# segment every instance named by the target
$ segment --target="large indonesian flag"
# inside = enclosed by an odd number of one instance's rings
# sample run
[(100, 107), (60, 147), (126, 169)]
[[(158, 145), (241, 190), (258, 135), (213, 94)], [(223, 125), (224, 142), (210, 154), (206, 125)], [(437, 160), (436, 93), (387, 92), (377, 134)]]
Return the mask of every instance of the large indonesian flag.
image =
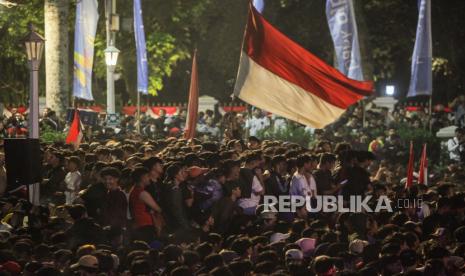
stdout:
[(303, 124), (317, 128), (321, 128), (333, 122), (343, 114), (347, 108), (365, 96), (372, 95), (374, 85), (370, 82), (362, 82), (350, 79), (312, 54), (277, 30), (258, 13), (254, 7), (250, 4), (250, 11), (245, 34), (239, 69), (234, 94), (246, 102), (257, 107)]

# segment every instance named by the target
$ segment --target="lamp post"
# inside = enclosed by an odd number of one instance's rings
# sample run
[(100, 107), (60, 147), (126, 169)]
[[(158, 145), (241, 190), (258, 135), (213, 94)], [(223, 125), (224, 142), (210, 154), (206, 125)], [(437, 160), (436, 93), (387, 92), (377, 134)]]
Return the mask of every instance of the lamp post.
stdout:
[(107, 67), (107, 121), (110, 117), (110, 116), (115, 114), (115, 102), (114, 79), (114, 72), (118, 56), (119, 50), (115, 48), (116, 31), (119, 31), (119, 17), (116, 13), (116, 0), (105, 0), (105, 6), (106, 28), (106, 44), (107, 48), (105, 51), (105, 56)]
[(107, 116), (113, 114), (115, 114), (115, 100), (114, 77), (114, 73), (117, 62), (118, 56), (120, 51), (115, 47), (111, 45), (105, 49), (105, 59), (107, 67), (108, 74), (107, 79)]
[(32, 24), (30, 26), (30, 32), (26, 38), (24, 43), (25, 43), (26, 50), (29, 68), (30, 70), (30, 86), (29, 109), (28, 123), (29, 131), (29, 138), (35, 139), (39, 139), (39, 96), (38, 77), (38, 73), (40, 65), (44, 47), (45, 41), (43, 37), (36, 32)]

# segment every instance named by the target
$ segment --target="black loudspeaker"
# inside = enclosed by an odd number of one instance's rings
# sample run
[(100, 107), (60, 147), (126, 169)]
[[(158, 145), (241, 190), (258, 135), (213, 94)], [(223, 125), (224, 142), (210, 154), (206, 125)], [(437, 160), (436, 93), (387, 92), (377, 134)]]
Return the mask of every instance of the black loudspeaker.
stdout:
[(4, 139), (5, 164), (7, 177), (7, 191), (13, 191), (21, 186), (40, 182), (42, 177), (41, 173), (42, 161), (42, 156), (41, 156), (39, 139)]
[[(98, 112), (97, 112), (90, 110), (86, 110), (78, 109), (80, 119), (82, 123), (82, 124), (90, 126), (96, 126), (98, 123)], [(73, 122), (75, 109), (71, 108), (68, 108), (67, 113), (66, 119), (68, 123), (69, 123)]]

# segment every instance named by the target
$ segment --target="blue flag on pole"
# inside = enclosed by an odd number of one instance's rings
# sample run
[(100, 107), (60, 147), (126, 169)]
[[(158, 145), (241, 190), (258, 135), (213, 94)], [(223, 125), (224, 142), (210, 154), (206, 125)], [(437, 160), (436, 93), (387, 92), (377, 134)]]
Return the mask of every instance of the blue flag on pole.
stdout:
[(261, 13), (263, 12), (265, 5), (264, 0), (253, 0), (253, 4), (256, 9)]
[(94, 51), (94, 42), (99, 15), (98, 14), (98, 4), (97, 0), (82, 0), (77, 1), (76, 10), (75, 33), (74, 58), (73, 94), (75, 97), (87, 100), (93, 100), (92, 91), (92, 75)]
[(140, 0), (134, 0), (134, 23), (135, 35), (137, 58), (137, 85), (138, 91), (144, 94), (148, 94), (148, 68), (146, 46), (145, 35), (143, 21), (142, 16), (142, 12)]
[(423, 95), (432, 95), (432, 42), (431, 19), (431, 0), (419, 0), (419, 16), (416, 35), (416, 40), (412, 57), (411, 76), (409, 89), (407, 97), (413, 97)]
[(352, 0), (327, 0), (326, 5), (326, 14), (332, 38), (334, 43), (337, 61), (336, 66), (338, 70), (350, 78), (361, 81), (364, 80), (363, 75), (357, 28)]

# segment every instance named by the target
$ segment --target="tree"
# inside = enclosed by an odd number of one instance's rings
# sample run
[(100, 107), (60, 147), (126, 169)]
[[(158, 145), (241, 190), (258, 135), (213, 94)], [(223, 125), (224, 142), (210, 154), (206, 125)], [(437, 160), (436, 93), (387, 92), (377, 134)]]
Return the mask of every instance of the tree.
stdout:
[[(29, 71), (27, 65), (26, 53), (23, 42), (25, 37), (29, 31), (28, 24), (33, 23), (39, 33), (43, 33), (42, 29), (43, 21), (43, 3), (40, 1), (34, 1), (27, 5), (20, 5), (7, 9), (0, 5), (0, 66), (0, 102), (6, 105), (11, 104), (26, 104), (28, 99), (29, 77)], [(43, 91), (43, 82), (40, 82), (40, 91)], [(43, 66), (41, 68), (42, 77), (44, 71)]]
[(56, 112), (58, 116), (63, 116), (69, 104), (69, 79), (70, 75), (69, 62), (69, 44), (70, 44), (68, 27), (69, 7), (70, 5), (69, 0), (45, 0), (44, 7), (45, 37), (46, 41), (45, 46), (46, 87), (46, 106), (50, 108)]

